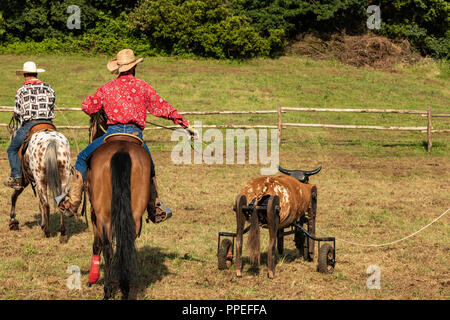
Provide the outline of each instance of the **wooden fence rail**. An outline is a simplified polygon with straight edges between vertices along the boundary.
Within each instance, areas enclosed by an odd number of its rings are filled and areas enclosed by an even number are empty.
[[[427,110],[407,110],[385,109],[348,109],[326,108],[308,108],[286,107],[278,106],[278,134],[279,144],[281,140],[282,129],[286,127],[316,127],[331,128],[354,129],[386,130],[407,131],[416,131],[427,132],[427,148],[428,152],[432,152],[432,133],[446,133],[450,132],[450,129],[438,130],[433,130],[432,125],[432,116],[441,117],[450,117],[450,114],[440,114],[432,115],[431,110],[431,106],[428,106]],[[327,124],[316,124],[294,123],[283,123],[281,117],[282,117],[282,113],[287,111],[323,112],[345,112],[368,113],[381,113],[404,114],[415,114],[420,115],[423,117],[427,117],[427,127],[404,127],[382,126],[345,125]]]
[[[430,105],[426,110],[408,110],[386,109],[372,109],[330,108],[311,108],[289,107],[283,107],[279,105],[276,110],[254,110],[232,111],[194,111],[178,112],[182,115],[209,115],[220,114],[224,115],[241,114],[277,114],[277,126],[263,125],[202,125],[202,128],[239,129],[278,129],[278,144],[281,144],[282,129],[289,127],[310,127],[329,128],[352,129],[381,130],[406,131],[418,131],[427,133],[428,148],[428,152],[432,152],[432,133],[450,133],[450,129],[433,130],[432,125],[432,117],[450,117],[450,114],[432,114]],[[317,112],[331,112],[354,113],[380,113],[403,114],[415,114],[427,118],[427,126],[419,127],[376,126],[358,125],[319,124],[297,123],[282,123],[282,114],[290,111]],[[58,126],[58,129],[63,129],[84,130],[89,128],[89,126]],[[162,127],[155,125],[144,130],[157,130],[167,128],[175,129],[181,127],[177,126],[168,126]],[[74,108],[63,107],[54,109],[57,111],[81,111],[81,108]],[[0,106],[0,112],[12,112],[14,107],[4,106]],[[0,127],[6,127],[9,125],[0,123]]]
[[[179,112],[179,114],[184,115],[203,115],[226,114],[276,114],[278,110],[243,110],[241,111],[191,111]],[[55,108],[55,111],[81,111],[81,108],[74,108],[63,107],[59,108]],[[0,112],[11,112],[13,111],[13,107],[4,106],[0,106]]]

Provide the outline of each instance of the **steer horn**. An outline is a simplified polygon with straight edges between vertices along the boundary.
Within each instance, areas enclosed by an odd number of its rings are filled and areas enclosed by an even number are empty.
[[[322,167],[323,166],[319,166],[317,169],[310,171],[303,171],[305,175],[310,176],[316,174],[321,171]]]
[[[321,170],[322,166],[321,166],[316,169],[311,171],[295,170],[291,170],[283,169],[282,167],[278,166],[278,170],[283,173],[293,177],[303,183],[308,183],[309,179],[309,176],[313,175],[317,173]]]

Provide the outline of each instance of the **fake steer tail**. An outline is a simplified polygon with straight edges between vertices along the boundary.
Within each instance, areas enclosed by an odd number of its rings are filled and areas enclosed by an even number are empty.
[[[131,200],[131,188],[130,184],[131,174],[131,167],[132,165],[130,155],[126,152],[117,152],[112,157],[110,165],[111,169],[112,196],[111,203],[111,234],[113,241],[115,238],[116,248],[112,261],[110,271],[112,272],[110,279],[119,279],[119,285],[122,291],[128,291],[131,279],[137,268],[137,258],[135,246],[135,240],[136,236],[134,219],[132,215]]]
[[[251,264],[256,265],[254,264],[259,265],[260,263],[260,233],[259,220],[255,204],[251,217],[250,221],[251,225],[250,227],[248,241],[247,245],[249,249],[250,253],[249,256]]]

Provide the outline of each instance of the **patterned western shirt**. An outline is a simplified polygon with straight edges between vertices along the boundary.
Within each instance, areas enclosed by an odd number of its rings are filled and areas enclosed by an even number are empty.
[[[144,81],[137,78],[129,74],[120,76],[100,87],[95,94],[88,96],[82,103],[82,110],[89,115],[98,112],[103,108],[108,118],[108,124],[123,124],[134,123],[142,129],[145,128],[147,111],[155,116],[169,119],[185,128],[189,127],[189,123],[179,114],[177,110],[168,103],[162,99],[150,85]]]
[[[31,80],[25,81],[24,85],[17,90],[15,101],[14,113],[18,114],[20,119],[21,123],[33,120],[38,120],[51,119],[55,118],[54,113],[55,93],[51,86],[37,79],[33,79]]]

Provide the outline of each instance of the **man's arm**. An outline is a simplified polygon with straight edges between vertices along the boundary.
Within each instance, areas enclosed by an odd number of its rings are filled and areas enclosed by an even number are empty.
[[[48,90],[49,90],[51,94],[51,98],[53,98],[53,99],[52,103],[49,103],[49,107],[52,113],[54,112],[54,108],[56,101],[56,96],[55,92],[51,86],[49,84],[48,86]]]
[[[13,112],[13,117],[16,119],[20,119],[20,117],[22,114],[23,103],[22,98],[20,94],[20,89],[19,89],[16,94],[15,99],[15,104]]]
[[[159,96],[153,88],[148,84],[147,91],[147,109],[152,115],[163,118],[168,120],[172,120],[176,124],[178,124],[184,128],[189,128],[189,122],[180,115],[176,109]]]
[[[102,93],[102,87],[100,87],[94,94],[87,97],[86,97],[82,103],[82,111],[89,115],[96,113],[101,110],[103,106],[102,99],[103,94]]]

